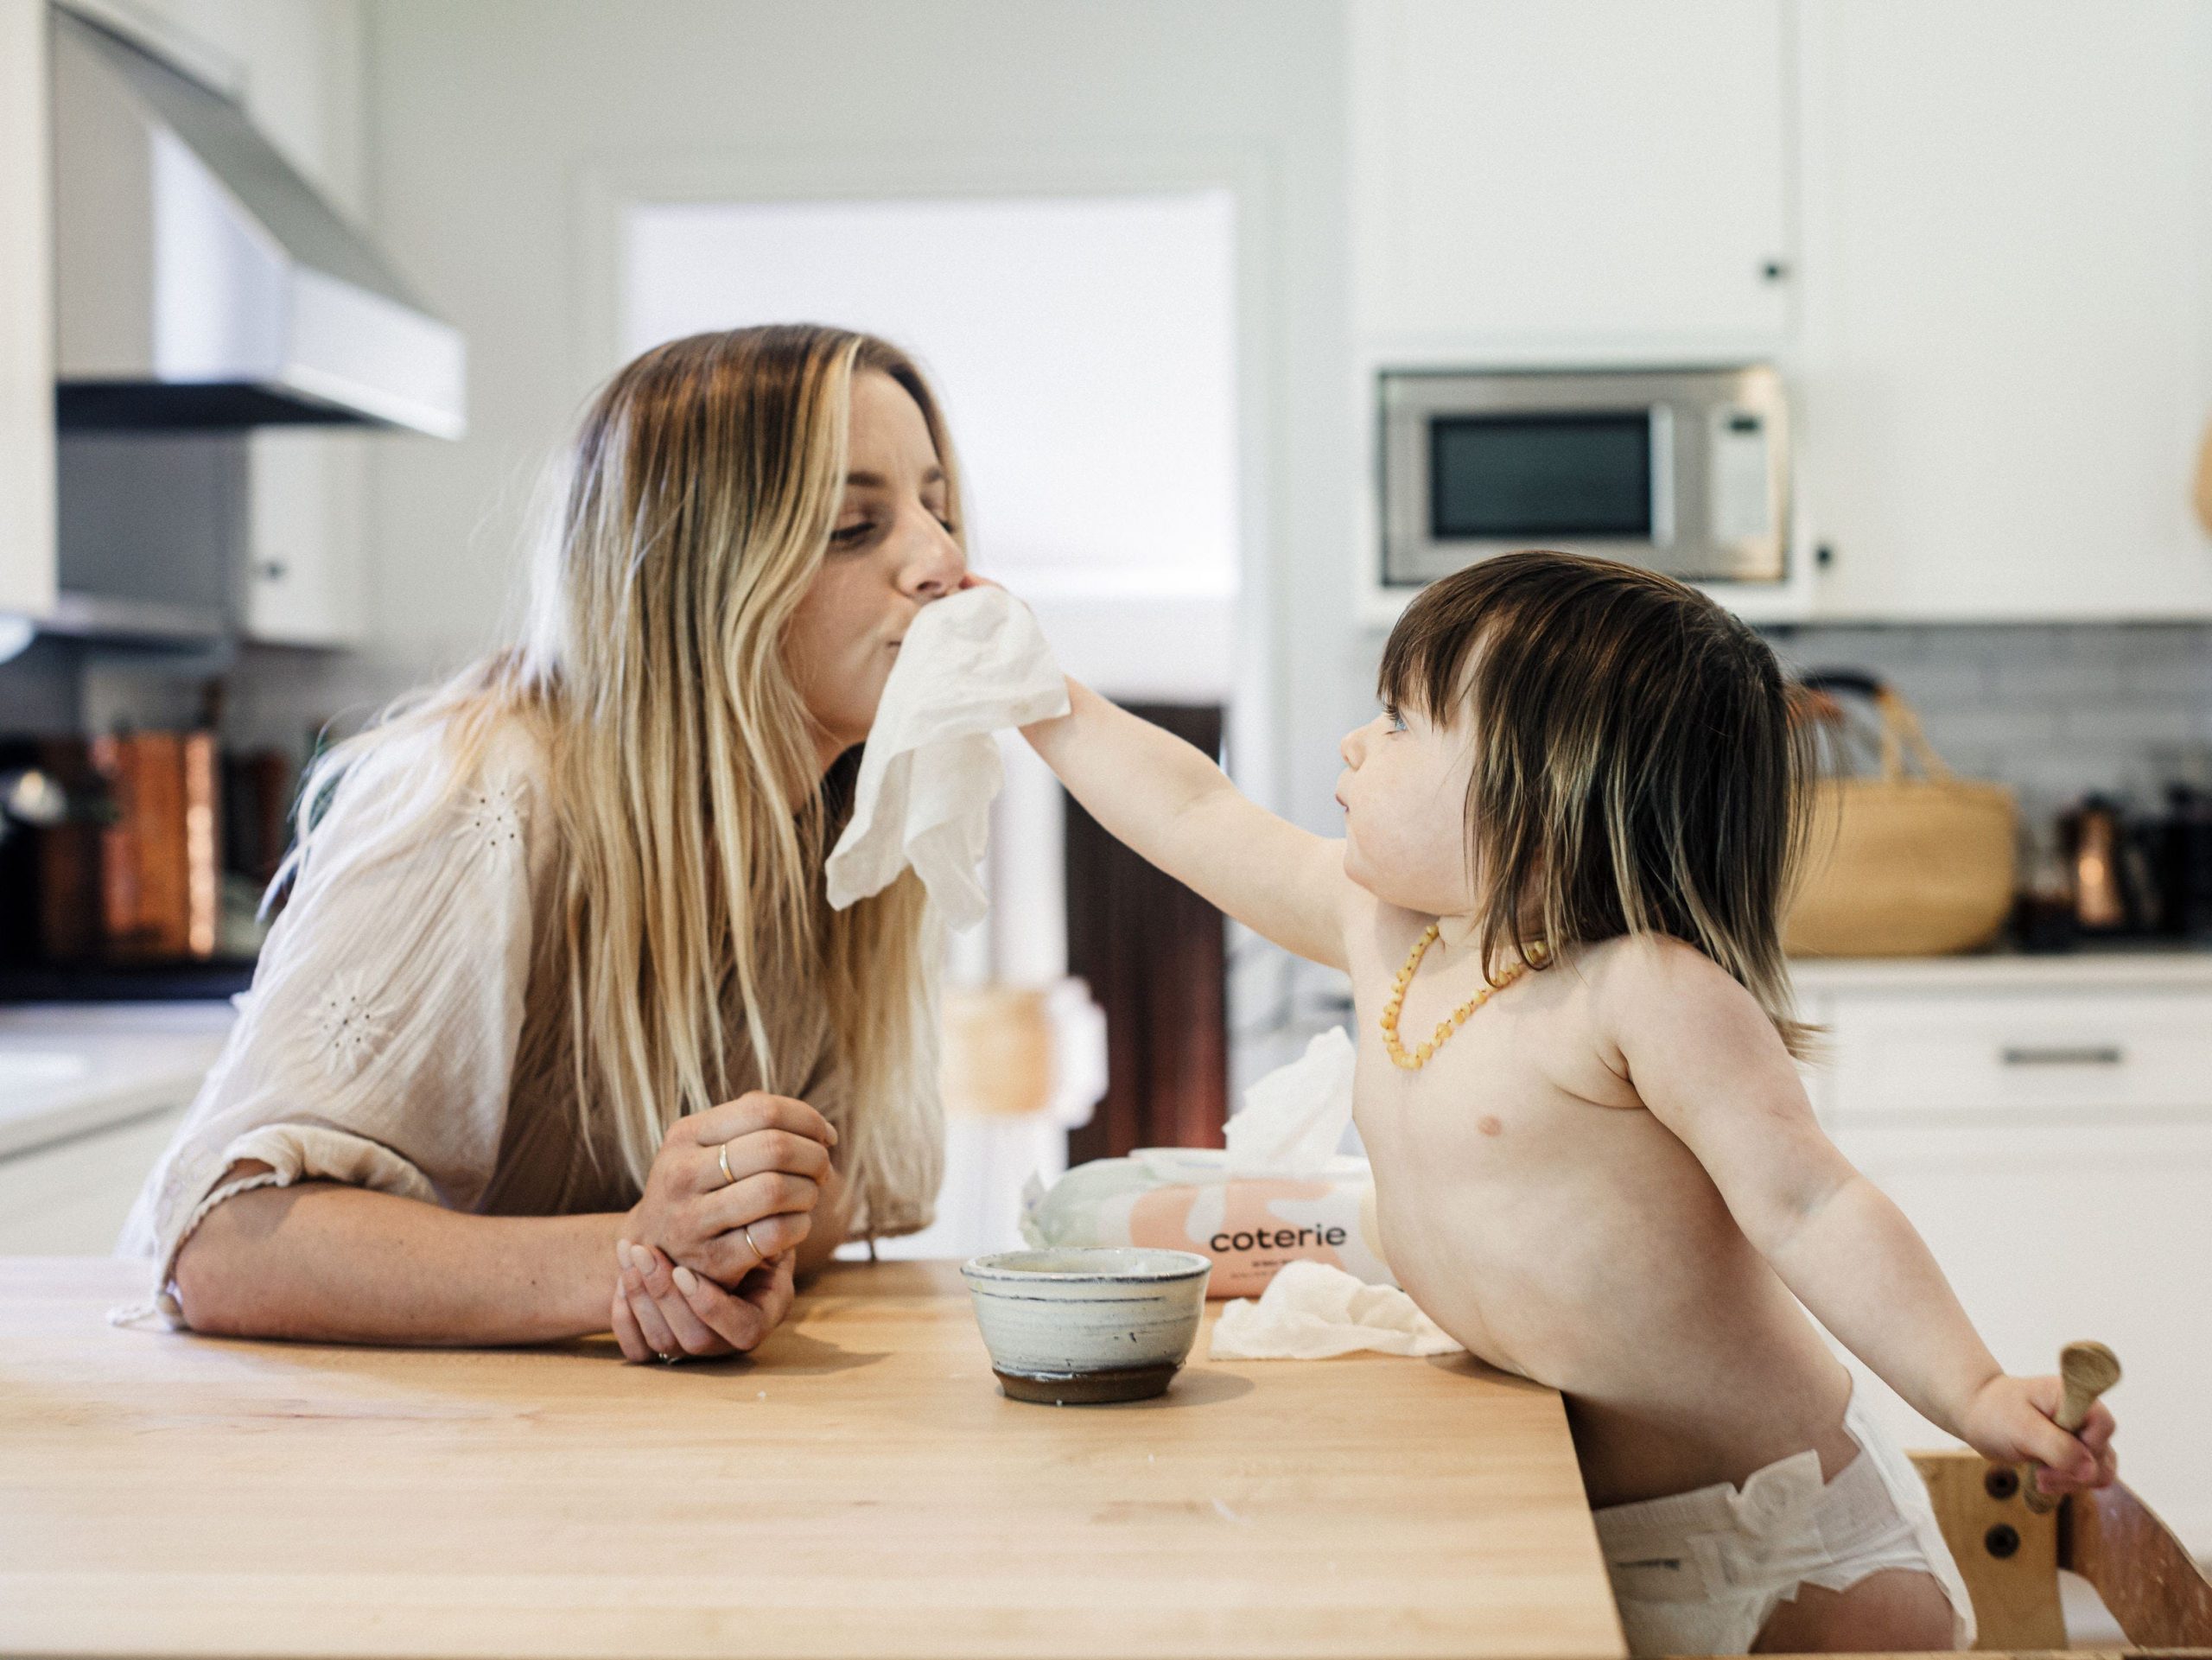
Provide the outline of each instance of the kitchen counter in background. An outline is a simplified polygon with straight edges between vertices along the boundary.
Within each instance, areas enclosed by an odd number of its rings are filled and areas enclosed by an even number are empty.
[[[188,1103],[219,1053],[236,1016],[228,1002],[156,1004],[20,1005],[0,1007],[0,1159]]]
[[[0,1006],[0,1254],[91,1254],[111,1251],[137,1194],[220,1049],[236,1014],[228,1002],[188,1003]]]
[[[1789,966],[1793,984],[1801,1000],[1847,992],[1997,989],[2102,992],[2133,988],[2212,988],[2212,949],[2152,944],[2110,946],[2049,954],[1998,952],[1966,956],[1913,958],[1792,959]]]

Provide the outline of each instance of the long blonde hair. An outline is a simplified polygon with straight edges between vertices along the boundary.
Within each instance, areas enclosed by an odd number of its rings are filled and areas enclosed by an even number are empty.
[[[1525,550],[1484,559],[1427,587],[1408,607],[1386,643],[1378,679],[1382,701],[1446,724],[1466,721],[1475,747],[1466,806],[1467,858],[1494,975],[1505,957],[1541,969],[1574,946],[1629,934],[1666,934],[1693,944],[1751,991],[1793,1053],[1806,1055],[1815,1034],[1795,1017],[1780,928],[1806,842],[1815,754],[1792,710],[1796,695],[1765,642],[1710,598],[1666,576],[1616,562],[1548,550]]]
[[[407,728],[444,723],[461,778],[503,718],[525,717],[545,740],[561,865],[557,957],[565,982],[582,1136],[594,1148],[604,1136],[639,1187],[671,1123],[722,1100],[737,1053],[728,1016],[734,1002],[763,1089],[795,1094],[814,1055],[780,1053],[769,1004],[819,1000],[845,1089],[838,1159],[853,1195],[855,1231],[893,1234],[926,1224],[943,1165],[936,1074],[936,929],[912,872],[876,898],[833,913],[823,900],[823,863],[849,808],[852,754],[821,777],[816,728],[784,658],[785,633],[825,557],[844,486],[851,381],[861,371],[887,373],[920,405],[948,481],[954,525],[962,524],[953,454],[938,402],[911,359],[880,339],[821,326],[773,326],[696,335],[652,348],[618,372],[593,399],[571,448],[555,523],[539,546],[524,638],[323,758],[303,788],[299,859],[309,843],[313,806],[364,748]]]

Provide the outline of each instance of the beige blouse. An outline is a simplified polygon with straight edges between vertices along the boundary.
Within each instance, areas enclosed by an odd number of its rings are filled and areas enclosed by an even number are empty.
[[[235,1027],[172,1144],[143,1188],[117,1249],[154,1259],[153,1304],[120,1317],[158,1312],[181,1326],[173,1269],[181,1246],[213,1206],[249,1188],[313,1180],[349,1183],[481,1214],[547,1215],[628,1209],[639,1195],[607,1138],[582,1129],[569,1036],[565,979],[554,932],[536,923],[554,914],[554,853],[543,747],[520,722],[508,722],[457,790],[442,728],[402,735],[371,750],[344,775],[318,827],[288,906],[272,927]],[[845,1091],[829,1060],[830,1027],[815,999],[765,1010],[782,1053],[805,1059],[801,1095],[834,1123],[842,1123]],[[742,1018],[731,1019],[729,1097],[759,1085]],[[268,1164],[268,1172],[223,1180],[241,1161]]]

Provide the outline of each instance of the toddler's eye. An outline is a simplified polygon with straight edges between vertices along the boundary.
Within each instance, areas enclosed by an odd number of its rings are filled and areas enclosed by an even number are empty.
[[[1407,724],[1401,710],[1392,707],[1384,711],[1391,724],[1391,729],[1395,732],[1402,732],[1408,729]]]

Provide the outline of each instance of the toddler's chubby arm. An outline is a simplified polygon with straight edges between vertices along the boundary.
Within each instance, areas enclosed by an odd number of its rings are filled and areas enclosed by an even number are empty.
[[[1343,969],[1348,906],[1358,891],[1343,872],[1343,843],[1306,832],[1243,798],[1214,761],[1193,747],[1070,679],[1071,713],[1024,728],[1023,734],[1082,805],[1116,838],[1244,925],[1309,960]]]
[[[2112,1415],[2100,1403],[2076,1439],[2052,1421],[2062,1396],[2058,1378],[2006,1377],[1981,1339],[1923,1241],[1896,1205],[1850,1164],[1819,1127],[1794,1065],[1772,1025],[1750,994],[1703,954],[1671,939],[1628,941],[1597,974],[1599,1020],[1621,1069],[1647,1107],[1692,1150],[1712,1177],[1738,1225],[1807,1308],[1921,1413],[1992,1459],[2044,1464],[2038,1481],[2050,1492],[2107,1485],[2114,1477]]]

